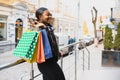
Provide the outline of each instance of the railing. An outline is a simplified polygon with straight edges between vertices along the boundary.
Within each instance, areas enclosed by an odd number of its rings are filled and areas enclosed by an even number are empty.
[[[63,51],[63,49],[68,48],[72,46],[74,46],[73,49],[73,51],[69,52],[67,56],[63,57],[65,56],[61,56],[59,62],[58,63],[62,66],[60,67],[64,70],[62,71],[68,71],[63,67],[66,67],[66,65],[64,65],[66,61],[65,62],[66,57],[67,59],[71,59],[72,60],[68,66],[68,67],[72,67],[71,66],[72,63],[71,63],[72,62],[73,62],[74,66],[74,72],[71,73],[74,73],[74,79],[71,80],[77,80],[78,70],[77,71],[78,67],[80,67],[78,68],[83,67],[80,69],[84,71],[85,70],[90,70],[90,53],[88,49],[86,47],[83,42],[79,41],[80,42],[77,42],[70,44],[66,46],[61,47],[60,50],[61,51]],[[21,63],[26,62],[22,59],[20,60],[19,60],[13,63],[8,65],[1,68],[0,69],[0,70],[11,67],[12,66],[14,66]],[[32,65],[31,63],[31,67],[30,80],[33,80],[37,77],[41,75],[41,73],[37,75],[34,75],[33,63]],[[78,50],[78,44],[81,44],[84,48],[80,50]],[[22,76],[21,79],[22,80],[24,80],[22,79],[26,76]],[[74,58],[74,60],[72,59],[70,58]],[[82,66],[80,65],[78,64],[82,64]],[[69,80],[71,79],[67,79],[65,80]],[[79,60],[80,63],[78,63]],[[81,59],[81,63],[80,61]],[[68,69],[70,68],[66,68]]]
[[[60,51],[63,51],[63,49],[71,47],[71,46],[75,46],[73,47],[75,49],[73,51],[68,53],[67,57],[69,57],[71,55],[71,53],[75,54],[74,60],[75,59],[75,72],[74,73],[75,73],[75,77],[74,77],[74,80],[77,80],[77,77],[79,77],[77,76],[77,62],[78,60],[77,60],[77,55],[79,55],[79,50],[78,50],[78,47],[77,47],[78,45],[77,44],[80,44],[84,47],[82,50],[83,53],[82,53],[82,58],[81,58],[82,59],[82,66],[83,68],[82,69],[84,71],[85,70],[85,67],[87,70],[90,70],[90,51],[87,49],[87,47],[84,45],[84,43],[81,42],[81,41],[77,42],[68,45],[70,45],[64,46],[60,48]],[[31,76],[31,79],[30,80],[34,80],[34,78],[38,77],[39,75],[41,75],[41,73],[35,76],[34,76],[33,64],[31,64],[31,75],[30,75]],[[61,68],[64,70],[64,68],[63,68],[64,65],[63,65],[64,64],[64,56],[61,56],[61,58],[60,58],[60,63],[59,64],[61,65]],[[85,53],[85,50],[87,51],[87,53]],[[87,65],[84,64],[87,63]],[[86,58],[87,58],[87,61]],[[77,53],[78,53],[78,54]],[[81,54],[81,53],[80,53]],[[64,54],[63,54],[64,55]],[[87,67],[87,68],[86,67]]]
[[[85,67],[87,70],[90,70],[90,53],[89,50],[86,48],[86,45],[85,45],[86,44],[80,41],[80,42],[78,42],[63,47],[63,48],[61,48],[62,49],[66,47],[74,46],[74,51],[71,51],[74,52],[74,56],[75,58],[74,59],[75,59],[75,64],[74,65],[75,65],[75,72],[74,73],[75,73],[75,77],[74,77],[74,80],[77,80],[77,73],[79,73],[77,72],[78,70],[77,69],[78,69],[78,67],[80,68],[81,65],[80,66],[78,66],[79,63],[81,58],[82,59],[81,64],[82,64],[82,70],[84,71],[85,70]],[[83,49],[80,50],[78,50],[78,45],[77,44],[81,44],[83,46]],[[63,70],[63,67],[62,67],[63,66],[63,61],[64,61],[63,58],[61,58],[61,66]],[[70,53],[68,56],[71,54],[71,52],[69,52]],[[80,53],[80,51],[83,53]],[[85,51],[87,51],[87,53]],[[81,57],[79,55],[81,55]],[[85,64],[86,62],[87,64]],[[79,60],[78,59],[79,58]],[[82,54],[82,55],[81,54]],[[78,62],[79,61],[79,62]],[[87,68],[86,67],[87,67]]]
[[[80,42],[73,43],[66,46],[64,46],[60,49],[62,51],[62,49],[66,48],[71,46],[74,46],[74,50],[75,50],[75,59],[77,59],[76,55],[77,56],[77,52],[80,53],[78,52],[79,50],[77,49],[78,47],[77,44],[81,44],[84,48],[82,49],[83,50],[82,52],[83,52],[83,56],[82,59],[83,59],[83,71],[85,67],[84,66],[85,66],[85,62],[87,61],[85,60],[86,58],[85,57],[86,57],[85,49],[88,53],[87,53],[88,62],[87,63],[88,63],[88,70],[90,69],[90,51],[87,49],[86,45],[83,42],[80,41]],[[63,65],[62,65],[63,64],[63,60],[62,61],[63,57],[61,57],[61,60],[62,62],[61,62],[61,69]],[[68,56],[70,55],[71,52],[68,53],[69,54]],[[77,60],[75,60],[75,64]],[[78,50],[78,51],[77,50]]]

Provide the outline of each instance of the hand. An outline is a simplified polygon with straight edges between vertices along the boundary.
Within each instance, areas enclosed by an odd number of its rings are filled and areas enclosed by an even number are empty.
[[[35,21],[35,26],[38,31],[39,31],[39,28],[45,28],[45,25],[44,24],[37,21]]]
[[[59,51],[59,57],[62,57],[64,54],[62,51]]]

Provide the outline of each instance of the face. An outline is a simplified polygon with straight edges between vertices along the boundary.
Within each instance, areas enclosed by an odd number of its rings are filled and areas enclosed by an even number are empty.
[[[52,14],[47,10],[46,9],[40,17],[41,22],[45,23],[46,24],[50,24],[52,18]]]

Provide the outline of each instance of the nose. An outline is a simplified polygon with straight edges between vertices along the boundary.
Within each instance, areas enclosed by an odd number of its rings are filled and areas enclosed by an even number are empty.
[[[49,14],[49,18],[52,18],[51,14],[50,16]]]
[[[49,16],[49,19],[52,19],[52,16]]]

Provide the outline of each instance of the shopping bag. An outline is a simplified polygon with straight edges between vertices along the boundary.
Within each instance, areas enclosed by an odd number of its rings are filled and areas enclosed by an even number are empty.
[[[39,30],[42,32],[43,45],[44,49],[45,59],[48,59],[53,57],[52,52],[52,51],[49,41],[46,30],[44,29]]]
[[[36,46],[31,60],[27,59],[24,59],[26,62],[33,63],[37,61],[37,56],[38,50],[37,52],[38,48],[38,39],[36,45]],[[26,32],[31,32],[31,30],[26,30]],[[39,37],[39,36],[38,35],[38,37]]]
[[[31,63],[33,63],[37,61],[38,48],[38,40],[35,48],[35,49],[33,53],[32,59],[31,60],[29,59],[24,58],[25,61]]]
[[[32,32],[24,32],[21,38],[20,39],[19,43],[18,44],[13,52],[13,55],[16,56],[27,59],[32,60],[33,55],[36,45],[38,36],[38,32],[34,31],[30,31]]]
[[[45,58],[43,45],[42,36],[42,34],[41,31],[38,37],[38,43],[37,47],[38,45],[37,54],[37,61],[35,62],[40,63],[41,63],[45,62]]]

